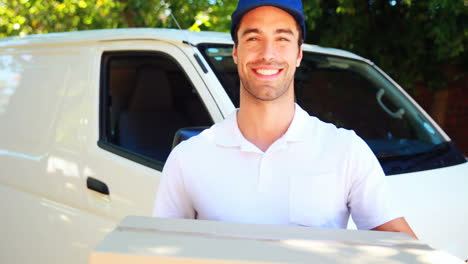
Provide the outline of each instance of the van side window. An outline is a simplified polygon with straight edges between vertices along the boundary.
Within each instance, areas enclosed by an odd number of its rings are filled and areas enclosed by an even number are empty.
[[[163,53],[157,52],[108,52],[103,54],[101,78],[101,117],[100,146],[115,153],[157,169],[161,169],[171,150],[174,136],[177,130],[184,127],[212,126],[213,122],[206,108],[202,102],[197,92],[183,70],[173,58]]]

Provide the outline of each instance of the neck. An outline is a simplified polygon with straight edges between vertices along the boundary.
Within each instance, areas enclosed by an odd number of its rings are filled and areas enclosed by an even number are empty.
[[[294,97],[290,96],[276,100],[270,101],[261,101],[250,97],[246,98],[241,95],[240,108],[237,114],[237,120],[239,128],[244,137],[264,152],[279,138],[286,133],[293,119],[295,110]]]

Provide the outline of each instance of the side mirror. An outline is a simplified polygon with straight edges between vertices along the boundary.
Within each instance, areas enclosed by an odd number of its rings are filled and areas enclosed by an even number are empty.
[[[173,148],[179,144],[181,142],[199,134],[204,130],[210,127],[206,126],[201,126],[199,127],[192,127],[180,128],[180,129],[176,131],[173,141],[172,148]]]

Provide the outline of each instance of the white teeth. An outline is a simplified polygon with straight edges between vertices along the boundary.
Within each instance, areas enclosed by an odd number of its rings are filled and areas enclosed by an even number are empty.
[[[279,72],[279,70],[277,69],[258,69],[255,71],[259,74],[264,75],[273,75]]]

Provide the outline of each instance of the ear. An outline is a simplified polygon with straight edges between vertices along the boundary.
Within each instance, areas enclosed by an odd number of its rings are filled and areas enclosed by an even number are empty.
[[[232,52],[232,55],[234,63],[237,64],[237,45],[234,44]]]
[[[297,60],[296,67],[299,67],[301,63],[303,57],[303,53],[302,46],[299,47],[299,48]]]

